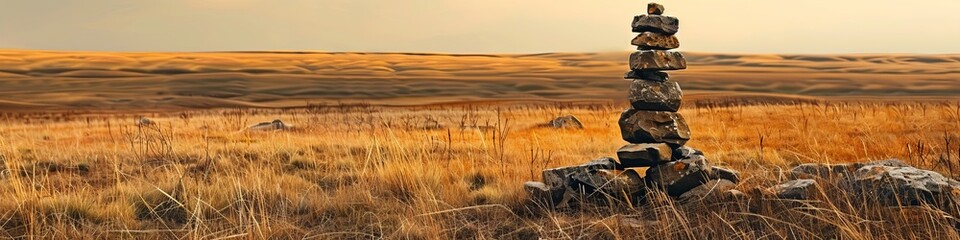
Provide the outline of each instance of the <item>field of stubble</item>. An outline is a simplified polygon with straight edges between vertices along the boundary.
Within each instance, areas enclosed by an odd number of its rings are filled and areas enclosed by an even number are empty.
[[[335,106],[288,110],[221,110],[146,114],[158,125],[136,126],[137,114],[0,113],[0,160],[4,161],[0,190],[0,238],[169,238],[372,239],[532,239],[691,239],[714,238],[757,239],[908,239],[959,239],[955,209],[945,212],[925,207],[890,208],[850,201],[844,193],[824,191],[817,201],[783,202],[752,194],[747,201],[712,204],[677,204],[654,192],[646,203],[624,203],[556,211],[528,202],[521,186],[526,181],[539,181],[541,169],[581,163],[602,156],[612,156],[623,143],[616,122],[624,105],[502,105],[393,108],[362,106]],[[704,150],[713,163],[741,171],[743,180],[736,189],[755,194],[754,188],[770,186],[784,177],[779,171],[806,162],[851,162],[894,157],[953,176],[960,168],[960,103],[821,102],[796,105],[686,106],[682,111],[695,135],[688,145]],[[565,130],[536,127],[540,123],[567,113],[580,117],[587,129]],[[288,132],[241,132],[246,125],[280,118],[297,128]]]

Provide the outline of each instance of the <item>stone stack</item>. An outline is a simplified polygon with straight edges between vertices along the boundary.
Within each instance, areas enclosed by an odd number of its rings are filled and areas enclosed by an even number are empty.
[[[553,196],[552,202],[561,207],[567,204],[571,192],[589,196],[605,196],[643,193],[650,189],[662,190],[671,196],[686,199],[691,198],[680,196],[688,192],[695,192],[699,195],[718,190],[716,186],[734,186],[739,179],[734,171],[711,166],[702,152],[684,145],[691,139],[690,129],[679,111],[682,100],[682,91],[678,83],[672,80],[666,71],[686,69],[686,60],[681,53],[673,50],[679,47],[679,41],[675,35],[679,30],[679,22],[677,18],[663,15],[664,8],[661,4],[649,3],[647,14],[634,17],[631,29],[639,35],[631,41],[639,50],[629,55],[629,70],[624,77],[632,82],[629,92],[630,108],[622,113],[619,122],[622,138],[629,143],[617,151],[619,162],[608,159],[597,160],[584,165],[543,171],[545,183],[528,183],[526,187],[534,196]],[[647,168],[643,177],[637,172]]]
[[[626,73],[626,78],[632,81],[629,93],[630,108],[624,111],[619,121],[622,138],[629,143],[618,150],[620,165],[625,168],[647,167],[645,178],[647,185],[665,190],[669,195],[678,197],[708,182],[720,181],[729,187],[739,180],[735,172],[711,166],[701,151],[684,146],[691,137],[690,129],[679,111],[682,100],[682,91],[678,83],[672,80],[666,71],[687,69],[686,61],[682,53],[672,50],[680,47],[679,39],[674,35],[679,31],[679,22],[678,18],[662,15],[665,9],[661,4],[649,3],[647,14],[634,17],[631,30],[639,34],[631,41],[639,50],[630,55],[629,62],[630,71]]]

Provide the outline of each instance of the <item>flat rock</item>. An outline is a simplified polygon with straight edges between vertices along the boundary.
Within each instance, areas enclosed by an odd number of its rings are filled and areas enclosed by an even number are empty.
[[[290,126],[278,119],[277,119],[270,122],[263,122],[253,125],[248,128],[248,130],[253,131],[265,131],[286,130],[290,128]]]
[[[685,144],[690,138],[690,131],[688,126],[680,114],[674,112],[658,111],[640,111],[631,108],[623,112],[618,123],[621,130],[622,137],[625,141],[636,144],[649,143],[665,143],[669,145],[673,148],[678,148]]]
[[[567,115],[565,116],[559,117],[552,120],[545,124],[545,126],[555,128],[565,128],[578,129],[582,129],[585,127],[580,120],[576,117],[572,115]]]
[[[664,13],[665,9],[666,8],[662,5],[657,3],[648,3],[647,9],[647,13],[651,15],[660,15]]]
[[[683,70],[687,68],[687,63],[681,52],[658,50],[640,50],[642,51],[637,51],[631,54],[629,60],[629,65],[631,70],[652,71]]]
[[[809,179],[800,179],[784,182],[767,189],[767,192],[774,194],[777,198],[784,199],[802,200],[809,199],[816,195],[817,183],[815,180]]]
[[[667,50],[679,48],[680,44],[678,38],[674,35],[666,35],[653,32],[645,32],[641,33],[637,36],[631,41],[632,45],[637,46],[639,50]]]
[[[625,74],[624,79],[635,79],[653,81],[664,82],[670,79],[668,73],[657,71],[639,71],[631,70]]]
[[[667,81],[663,82],[640,80],[635,80],[631,85],[629,92],[629,100],[635,110],[664,111],[677,112],[681,106],[682,100],[682,91],[678,83],[673,81]]]
[[[695,188],[708,181],[711,173],[711,167],[707,162],[705,158],[691,158],[667,163],[647,169],[645,179],[648,185],[664,190],[671,196],[677,197]]]
[[[582,165],[565,167],[543,170],[542,174],[544,182],[551,190],[566,188],[569,184],[569,180],[572,175],[577,172],[595,172],[599,170],[614,170],[620,168],[618,163],[613,158],[603,157],[591,161]]]
[[[867,165],[857,170],[854,174],[850,187],[864,198],[876,199],[885,204],[893,206],[903,205],[908,206],[914,206],[926,203],[955,203],[960,192],[960,182],[946,177],[936,172],[912,167],[905,167],[878,165]]]
[[[910,165],[896,159],[889,159],[885,160],[881,160],[859,163],[835,164],[809,163],[799,165],[791,169],[790,173],[799,178],[814,178],[814,177],[823,179],[846,178],[856,171],[866,166],[879,166],[902,167],[910,167]]]
[[[654,32],[667,35],[673,35],[677,33],[679,29],[679,21],[677,18],[673,17],[658,15],[641,15],[633,17],[632,28],[633,32],[641,33],[646,32]]]
[[[668,162],[672,161],[672,149],[666,144],[631,144],[621,147],[618,151],[618,158],[620,161],[621,167],[625,168],[644,167],[650,167],[659,165]]]
[[[677,200],[683,203],[689,203],[705,201],[706,202],[714,202],[733,198],[736,193],[730,191],[736,187],[736,183],[723,179],[718,179],[716,180],[710,180],[705,183],[690,190],[680,195]]]

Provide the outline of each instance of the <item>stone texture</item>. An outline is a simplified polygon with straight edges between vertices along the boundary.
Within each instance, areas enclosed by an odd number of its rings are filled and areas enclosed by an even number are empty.
[[[671,196],[677,197],[708,181],[711,173],[711,168],[705,158],[691,158],[667,163],[647,169],[645,179],[648,185],[657,187],[665,191]]]
[[[563,196],[563,191],[553,191],[545,184],[541,182],[526,182],[524,185],[524,189],[530,196],[533,201],[551,206],[561,201]]]
[[[767,191],[773,194],[778,198],[782,199],[807,200],[816,195],[817,181],[810,179],[799,179],[785,182],[767,189]]]
[[[653,15],[661,15],[664,13],[665,9],[666,8],[662,5],[657,3],[648,3],[647,12],[648,14]]]
[[[580,120],[576,117],[572,115],[566,115],[568,116],[563,116],[552,120],[545,124],[545,126],[556,128],[565,128],[582,129],[585,127]]]
[[[673,17],[658,15],[641,15],[633,17],[632,28],[633,32],[641,33],[646,32],[654,32],[669,35],[673,35],[677,33],[679,29],[679,21],[677,18]]]
[[[657,33],[651,32],[645,32],[640,34],[631,41],[632,45],[637,46],[639,50],[666,50],[675,49],[680,47],[679,41],[677,37],[672,35],[665,35]]]
[[[651,167],[672,161],[672,149],[666,144],[631,144],[621,147],[618,151],[618,158],[620,161],[621,167],[625,168],[644,167]]]
[[[624,77],[626,79],[635,79],[652,81],[663,82],[669,80],[669,76],[667,73],[658,71],[633,71],[633,70],[626,73]]]
[[[850,186],[863,197],[869,199],[876,199],[885,204],[893,206],[902,205],[919,205],[926,203],[940,204],[945,203],[955,203],[960,191],[960,182],[946,177],[936,172],[910,167],[905,167],[878,165],[866,165],[855,172]]]
[[[683,146],[673,150],[673,158],[674,160],[685,159],[696,157],[704,157],[704,153],[701,151],[697,149],[687,146]]]
[[[629,100],[635,110],[664,111],[677,112],[681,106],[682,100],[682,91],[678,83],[673,81],[662,82],[641,80],[635,80],[631,85],[629,92]]]
[[[631,70],[654,71],[677,70],[687,69],[687,62],[681,53],[674,51],[652,50],[640,50],[642,51],[637,51],[631,54],[629,60],[629,65]]]
[[[690,190],[680,195],[680,196],[676,199],[682,203],[705,202],[715,202],[730,199],[737,193],[729,191],[736,187],[736,183],[723,179],[719,179],[717,180],[710,180],[705,183]]]
[[[678,113],[661,111],[641,111],[633,109],[628,109],[622,113],[619,123],[622,137],[625,141],[636,144],[649,143],[666,143],[674,148],[678,148],[685,144],[690,138],[690,131],[688,126],[682,117]]]

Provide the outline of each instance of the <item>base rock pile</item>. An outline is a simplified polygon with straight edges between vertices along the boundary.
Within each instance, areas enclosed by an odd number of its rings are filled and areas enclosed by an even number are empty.
[[[629,143],[617,151],[618,161],[612,158],[600,158],[582,165],[543,170],[543,182],[527,182],[524,187],[536,200],[548,203],[555,207],[568,207],[581,200],[606,201],[612,199],[639,200],[648,190],[659,190],[679,199],[693,199],[715,189],[731,189],[740,179],[735,171],[712,166],[705,155],[700,151],[684,145],[691,139],[690,129],[679,111],[682,100],[682,91],[678,83],[671,80],[667,71],[686,69],[687,62],[681,53],[673,50],[679,47],[679,41],[675,35],[679,29],[679,22],[677,18],[663,15],[664,6],[650,2],[646,15],[635,16],[631,28],[639,35],[631,41],[639,49],[629,56],[630,71],[624,77],[632,82],[629,92],[631,107],[623,112],[618,123],[621,130],[622,138]],[[731,195],[739,194],[734,190],[724,190]]]

